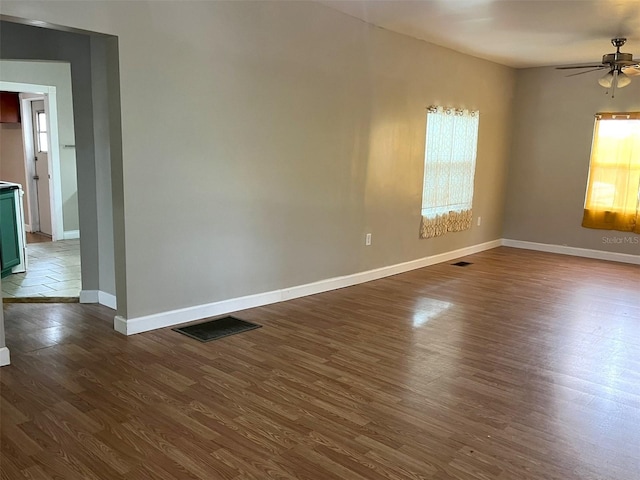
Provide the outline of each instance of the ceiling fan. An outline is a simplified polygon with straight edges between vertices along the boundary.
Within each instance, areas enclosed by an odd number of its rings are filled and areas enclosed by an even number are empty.
[[[631,77],[636,75],[640,76],[640,59],[633,59],[633,54],[620,52],[620,48],[626,43],[627,39],[618,37],[611,40],[612,45],[616,48],[616,52],[603,55],[601,64],[595,64],[575,66],[569,66],[555,67],[558,69],[583,69],[590,68],[591,70],[584,71],[572,74],[567,76],[573,76],[596,71],[609,70],[606,74],[598,80],[599,85],[611,90],[613,99],[616,88],[623,88],[631,83]]]

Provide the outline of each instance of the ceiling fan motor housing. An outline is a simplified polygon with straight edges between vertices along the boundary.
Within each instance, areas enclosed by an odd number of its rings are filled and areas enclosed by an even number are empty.
[[[629,53],[615,52],[617,53],[605,54],[603,57],[602,63],[605,64],[621,66],[626,66],[635,65],[636,62],[633,61],[633,55]]]

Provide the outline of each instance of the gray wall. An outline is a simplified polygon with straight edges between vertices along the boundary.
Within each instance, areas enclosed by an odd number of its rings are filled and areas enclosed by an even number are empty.
[[[119,152],[118,148],[111,149],[110,106],[110,97],[114,97],[114,92],[110,82],[110,74],[107,60],[108,52],[108,41],[105,37],[90,36],[91,58],[92,96],[96,175],[96,195],[98,239],[98,265],[100,290],[114,295],[116,291],[115,277],[114,242],[112,196],[112,178],[111,157]],[[119,102],[119,95],[111,100]],[[127,304],[122,297],[122,305]]]
[[[36,16],[49,22],[118,36],[122,101],[122,173],[124,225],[114,236],[126,246],[126,303],[129,318],[298,285],[416,259],[501,238],[507,164],[511,126],[511,104],[515,74],[511,69],[374,27],[313,2],[73,2],[40,3],[4,1],[3,12],[17,16]],[[425,108],[432,103],[481,110],[478,164],[474,212],[484,218],[481,227],[431,240],[418,240],[424,149]],[[364,247],[364,234],[373,233],[373,246]]]
[[[581,226],[594,122],[594,114],[601,111],[640,111],[640,80],[636,77],[629,86],[619,90],[613,100],[596,81],[603,74],[598,72],[566,78],[566,72],[550,68],[518,70],[514,115],[515,122],[509,175],[505,219],[504,238],[630,254],[640,254],[640,236],[632,233],[588,229]]]

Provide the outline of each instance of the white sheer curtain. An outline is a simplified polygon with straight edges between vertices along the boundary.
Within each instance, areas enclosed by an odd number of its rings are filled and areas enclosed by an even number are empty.
[[[479,121],[479,112],[439,107],[429,107],[427,114],[426,140],[421,229],[420,234],[421,238],[428,238],[443,235],[448,232],[465,230],[471,227],[473,193]]]

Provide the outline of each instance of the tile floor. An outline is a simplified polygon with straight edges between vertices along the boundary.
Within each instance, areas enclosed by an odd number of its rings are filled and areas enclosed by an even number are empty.
[[[36,243],[29,243],[27,247],[28,259],[27,273],[13,274],[2,279],[2,296],[6,298],[17,297],[78,297],[81,289],[80,254],[79,239],[52,242]]]

